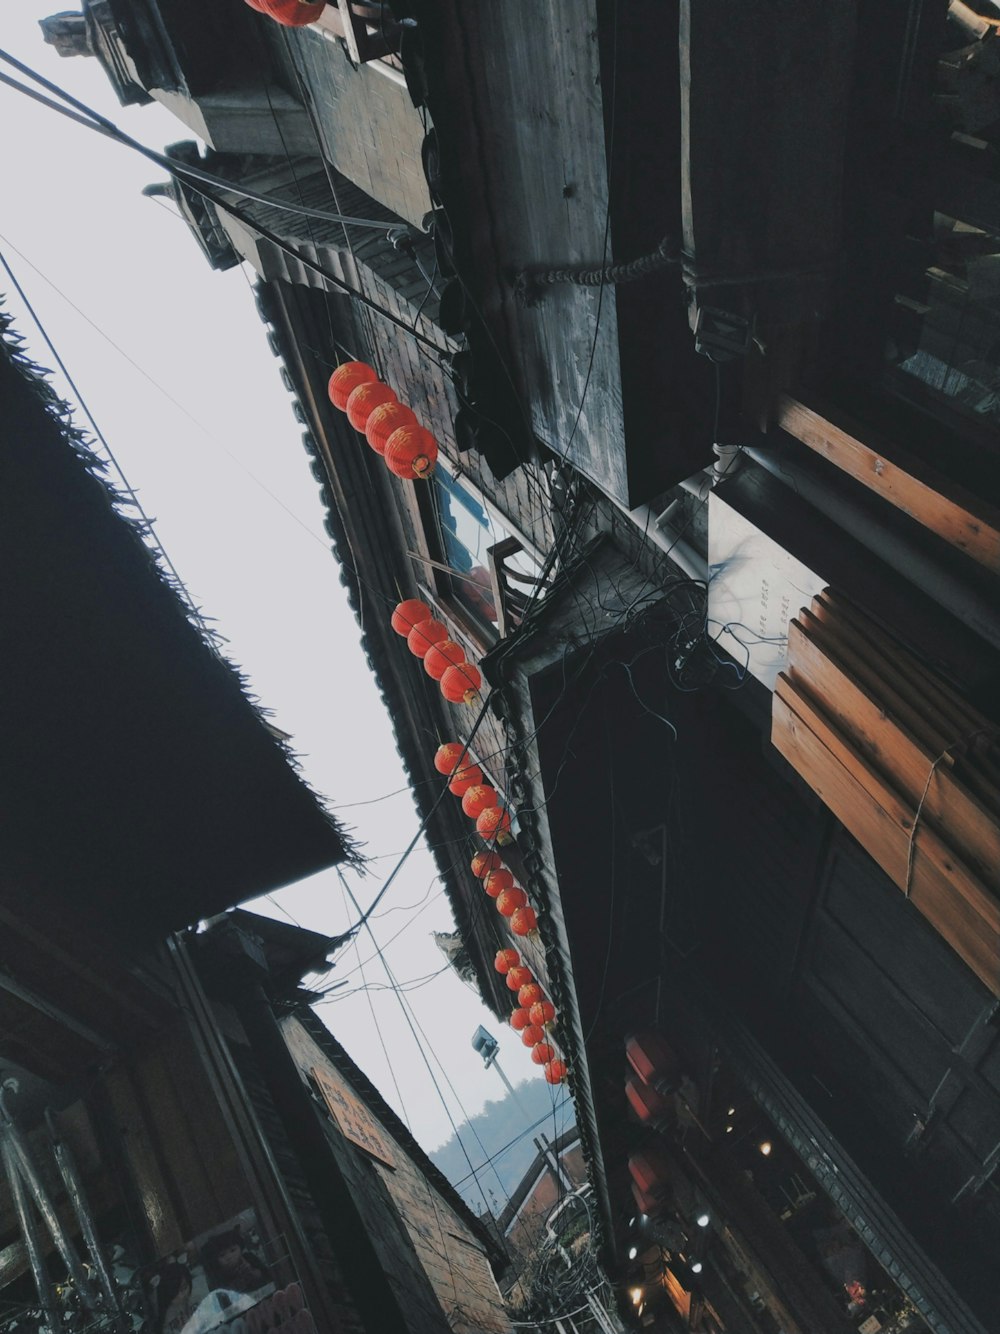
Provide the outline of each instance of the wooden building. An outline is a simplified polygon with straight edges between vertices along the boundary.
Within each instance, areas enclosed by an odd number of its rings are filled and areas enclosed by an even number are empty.
[[[212,265],[251,260],[261,276],[260,307],[298,406],[337,552],[483,995],[502,1014],[511,997],[490,963],[496,946],[514,944],[554,1003],[609,1269],[619,1286],[622,1319],[637,1327],[800,1334],[990,1331],[998,1324],[1000,1081],[995,1030],[1000,971],[996,733],[998,713],[997,152],[997,18],[991,3],[613,4],[398,3],[376,15],[344,2],[298,30],[223,4],[194,32],[188,4],[146,1],[123,23],[112,5],[85,7],[91,45],[114,77],[206,124],[229,88],[258,110],[204,135],[210,152],[177,145],[172,193]],[[462,740],[516,815],[514,846],[500,851],[539,914],[540,938],[513,942],[464,863],[477,840],[432,766],[435,741]],[[342,360],[367,360],[438,439],[442,460],[429,483],[399,482],[327,399],[326,379]],[[399,596],[424,598],[486,675],[489,705],[447,706],[387,624]],[[262,107],[276,88],[292,99],[303,135],[277,151]],[[218,88],[204,78],[228,22],[260,52],[251,65],[232,41]],[[136,58],[154,28],[173,61],[170,88]]]

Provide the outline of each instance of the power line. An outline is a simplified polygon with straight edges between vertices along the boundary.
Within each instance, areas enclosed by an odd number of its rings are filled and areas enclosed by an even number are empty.
[[[220,198],[215,188],[203,182],[188,168],[167,157],[160,161],[172,174],[183,180],[197,193],[251,228],[283,252],[339,290],[352,297],[403,331],[416,342],[440,356],[449,356],[449,350],[411,327],[407,322],[374,301],[286,241],[260,220],[230,201]],[[56,112],[159,163],[162,156],[131,139],[110,122],[1,49],[0,58],[59,95],[72,105],[82,107],[91,119],[71,111],[7,75],[0,73],[0,81]]]

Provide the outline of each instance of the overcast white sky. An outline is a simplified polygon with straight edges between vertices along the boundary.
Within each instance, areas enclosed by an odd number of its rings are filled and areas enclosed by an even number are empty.
[[[360,648],[358,631],[323,530],[322,508],[290,406],[242,269],[214,274],[170,205],[140,195],[159,172],[145,160],[0,86],[1,247],[34,305],[192,594],[229,642],[228,651],[302,756],[307,779],[353,828],[372,860],[369,874],[350,883],[365,906],[417,827],[414,808],[405,783],[390,727]],[[321,1006],[324,1019],[393,1105],[400,1108],[370,1008],[383,1036],[413,1131],[428,1150],[447,1138],[451,1129],[392,991],[371,989]],[[501,1038],[503,1065],[514,1080],[541,1077],[516,1036],[500,1026],[449,969],[411,995],[412,1006],[469,1114],[502,1093],[496,1072],[485,1072],[469,1041],[480,1021]],[[42,40],[36,20],[59,8],[52,0],[18,0],[0,13],[0,45],[155,149],[190,135],[160,106],[121,109],[95,59],[60,59]],[[429,854],[422,848],[410,858],[372,922],[399,982],[425,977],[444,963],[429,933],[454,926]],[[287,889],[255,908],[281,918],[283,910],[311,929],[335,935],[350,921],[337,876],[330,872]],[[13,292],[7,301],[36,361],[48,367],[52,360]],[[177,408],[74,310],[71,301],[181,406]],[[331,981],[347,975],[358,961],[353,948],[344,954]],[[368,983],[385,984],[377,959],[364,969]],[[375,954],[370,940],[360,935],[361,961]],[[457,1122],[463,1113],[445,1089]],[[354,971],[345,992],[362,980]]]

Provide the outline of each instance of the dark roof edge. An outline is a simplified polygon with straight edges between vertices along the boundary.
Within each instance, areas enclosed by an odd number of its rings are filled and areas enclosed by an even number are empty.
[[[497,1219],[497,1226],[504,1234],[524,1205],[538,1176],[549,1166],[547,1156],[539,1151],[525,1171]],[[565,1151],[582,1142],[579,1128],[574,1124],[549,1143],[549,1149],[561,1157]]]
[[[425,783],[429,775],[427,755],[396,721],[405,713],[401,689],[381,664],[379,647],[364,622],[360,582],[351,560],[344,557],[351,549],[348,534],[329,486],[324,481],[322,489],[326,528],[351,609],[360,628],[362,648],[393,729],[397,749],[420,819],[428,822],[428,834],[440,830],[440,837],[428,837],[428,844],[438,869],[459,931],[464,941],[473,938],[474,922],[457,884],[454,865],[449,853],[456,827],[464,829],[456,820],[448,818],[448,807],[434,811],[434,800]],[[293,358],[286,347],[287,327],[282,313],[280,297],[271,282],[258,281],[255,287],[258,312],[273,341],[272,345],[290,381],[298,421],[306,427],[304,444],[312,463],[326,473],[326,462],[315,444],[315,436],[323,427],[312,420],[303,403]],[[487,970],[489,959],[476,972],[482,999],[492,1009],[494,975]],[[471,951],[473,965],[477,963],[477,951]],[[507,1016],[493,1009],[501,1021]]]

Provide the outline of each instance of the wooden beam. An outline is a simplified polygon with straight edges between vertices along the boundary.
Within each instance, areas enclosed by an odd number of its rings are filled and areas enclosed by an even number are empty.
[[[994,573],[1000,573],[1000,512],[898,448],[876,448],[798,400],[784,394],[779,400],[777,425],[876,494]]]

